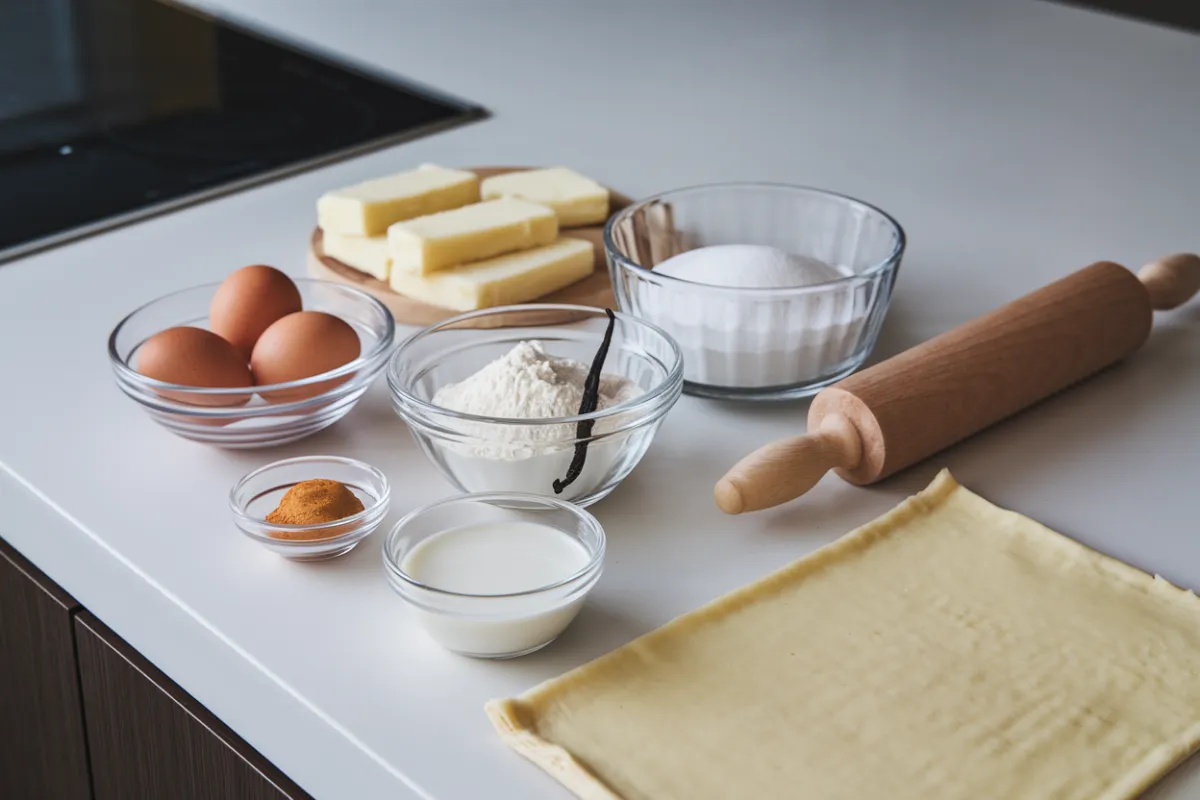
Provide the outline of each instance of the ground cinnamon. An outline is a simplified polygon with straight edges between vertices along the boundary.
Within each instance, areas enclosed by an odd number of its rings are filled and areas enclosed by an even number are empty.
[[[363,511],[365,506],[345,485],[337,481],[325,479],[314,479],[300,482],[291,487],[282,498],[278,507],[267,515],[266,520],[271,523],[289,525],[310,525],[330,522],[348,517]]]

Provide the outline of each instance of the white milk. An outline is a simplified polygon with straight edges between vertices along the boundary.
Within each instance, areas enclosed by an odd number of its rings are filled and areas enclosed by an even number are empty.
[[[548,644],[573,620],[583,602],[587,590],[534,592],[579,574],[592,560],[587,549],[573,537],[549,526],[523,521],[478,524],[442,531],[419,542],[404,558],[400,566],[405,575],[426,586],[455,594],[424,593],[411,604],[421,625],[439,644],[455,652],[482,657],[516,656]],[[594,582],[599,570],[587,580]]]

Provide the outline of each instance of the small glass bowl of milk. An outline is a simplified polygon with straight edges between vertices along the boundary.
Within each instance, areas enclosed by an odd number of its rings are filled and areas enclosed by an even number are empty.
[[[870,354],[882,325],[906,243],[904,228],[886,212],[863,201],[819,189],[777,184],[729,183],[674,190],[640,201],[612,215],[604,231],[604,242],[614,289],[621,310],[659,326],[674,338],[684,352],[684,393],[725,399],[768,400],[805,397],[855,371]]]
[[[434,641],[450,651],[472,657],[494,659],[514,658],[540,649],[554,640],[573,620],[602,572],[606,535],[596,519],[580,507],[548,497],[517,493],[460,495],[425,506],[403,517],[388,534],[384,546],[384,563],[390,585],[407,602],[416,621]]]

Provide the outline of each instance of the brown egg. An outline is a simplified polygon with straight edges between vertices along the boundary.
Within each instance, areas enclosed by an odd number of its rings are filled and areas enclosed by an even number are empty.
[[[251,387],[253,383],[251,372],[240,351],[226,340],[208,330],[192,327],[176,327],[164,330],[151,337],[137,351],[135,369],[142,375],[161,381],[195,387],[222,388]],[[209,406],[233,406],[245,404],[251,398],[251,394],[214,397],[176,391],[162,391],[161,396],[184,403]]]
[[[229,275],[218,288],[210,304],[209,323],[212,330],[240,349],[248,361],[259,337],[272,324],[287,315],[301,310],[302,304],[300,293],[294,282],[280,270],[264,265],[254,265],[242,268]]]
[[[284,317],[273,324],[259,338],[251,357],[251,368],[257,385],[275,384],[315,376],[347,364],[359,356],[361,347],[357,332],[345,321],[330,314],[314,311],[301,311]],[[342,376],[301,389],[264,393],[264,398],[271,402],[288,402],[312,397],[327,391],[348,380],[350,376]]]

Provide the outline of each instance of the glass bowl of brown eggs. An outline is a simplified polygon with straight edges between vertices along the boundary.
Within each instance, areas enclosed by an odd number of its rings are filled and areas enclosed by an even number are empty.
[[[386,364],[396,333],[392,314],[380,301],[353,287],[312,279],[291,279],[278,270],[258,265],[237,270],[224,281],[180,290],[147,303],[122,319],[109,336],[108,353],[118,386],[163,427],[184,438],[229,448],[260,448],[292,442],[330,426],[351,410]]]

